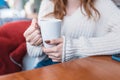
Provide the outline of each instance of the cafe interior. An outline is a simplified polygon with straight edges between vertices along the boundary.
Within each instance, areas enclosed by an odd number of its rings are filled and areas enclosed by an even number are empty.
[[[32,57],[27,54],[26,45],[26,41],[24,36],[23,35],[23,34],[25,31],[30,25],[33,18],[38,18],[38,16],[40,5],[42,0],[0,0],[0,80],[120,80],[120,54],[119,56],[119,60],[114,60],[117,58],[112,58],[115,56],[96,56],[79,59],[69,61],[64,63],[60,63],[48,66],[41,68],[35,69],[34,66],[35,61],[35,57]],[[120,7],[120,0],[113,0],[113,1],[119,9]]]

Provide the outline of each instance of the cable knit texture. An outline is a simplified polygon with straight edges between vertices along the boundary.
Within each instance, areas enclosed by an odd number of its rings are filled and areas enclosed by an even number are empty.
[[[94,18],[88,19],[88,17],[82,14],[82,12],[80,8],[77,9],[72,15],[68,16],[64,16],[62,27],[62,36],[65,36],[64,45],[62,60],[64,63],[64,61],[68,61],[72,59],[89,56],[100,55],[108,55],[115,54],[120,52],[120,34],[120,11],[116,6],[111,0],[96,0],[95,6],[100,13],[100,18],[96,20]],[[53,3],[49,0],[43,0],[44,5],[41,5],[41,10],[39,15],[40,17],[38,18],[40,18],[45,15],[49,13],[50,12],[52,12],[54,7]],[[40,52],[40,51],[41,50],[37,51]],[[84,13],[84,8],[83,11]],[[93,13],[94,15],[94,12]]]
[[[46,58],[46,56],[42,51],[41,46],[33,46],[29,43],[27,43],[27,51],[29,55],[29,56],[34,57],[36,57],[35,65],[36,64]],[[43,0],[41,3],[41,4],[39,12],[38,20],[39,20],[47,14],[52,12],[53,10],[54,5],[53,4],[50,0]]]

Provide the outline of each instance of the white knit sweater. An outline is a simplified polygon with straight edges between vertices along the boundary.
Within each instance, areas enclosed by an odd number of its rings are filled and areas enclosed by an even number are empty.
[[[90,56],[99,55],[109,55],[113,54],[120,53],[120,11],[111,0],[96,0],[95,6],[100,13],[100,19],[96,20],[92,19],[88,19],[87,16],[83,15],[80,8],[77,9],[72,15],[68,16],[64,16],[62,28],[62,36],[64,36],[65,37],[62,58],[63,63],[65,61],[66,61],[80,57]],[[45,54],[43,54],[41,49],[40,46],[34,47],[36,46],[31,46],[28,42],[27,47],[27,49],[30,56],[33,56],[37,58],[38,60],[36,61],[39,61],[45,58]],[[54,7],[53,3],[49,0],[43,0],[43,2],[42,2],[39,14],[39,20],[43,16],[53,11],[53,7]],[[83,11],[84,13],[84,10]],[[94,15],[94,12],[93,13]]]

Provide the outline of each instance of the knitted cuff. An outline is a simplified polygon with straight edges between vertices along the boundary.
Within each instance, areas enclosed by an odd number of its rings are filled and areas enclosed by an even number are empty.
[[[66,39],[67,38],[63,37],[64,40],[63,45],[63,49],[62,62],[65,62],[75,58],[75,53],[74,55],[75,52],[71,50],[72,46],[70,45],[72,45],[70,40],[66,40]]]

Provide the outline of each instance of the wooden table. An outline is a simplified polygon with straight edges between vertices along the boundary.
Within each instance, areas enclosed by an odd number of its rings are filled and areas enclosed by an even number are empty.
[[[82,59],[73,60],[69,62],[57,64],[57,65],[48,66],[40,69],[36,69],[28,71],[25,71],[17,73],[1,76],[0,75],[0,80],[120,80],[120,62],[115,61],[111,59],[111,56],[100,56],[98,57],[90,57]]]

